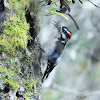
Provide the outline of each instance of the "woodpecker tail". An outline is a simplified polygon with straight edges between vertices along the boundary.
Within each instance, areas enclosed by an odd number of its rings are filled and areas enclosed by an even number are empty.
[[[42,78],[42,84],[45,78],[46,79],[47,79],[49,75],[49,73],[47,72],[45,72]]]
[[[44,80],[44,79],[48,77],[46,77],[47,75],[47,70],[46,70],[42,78],[42,84]]]
[[[53,69],[55,66],[47,66],[47,67],[43,75],[42,80],[42,84],[45,78],[46,79],[47,79],[49,75],[49,74]]]

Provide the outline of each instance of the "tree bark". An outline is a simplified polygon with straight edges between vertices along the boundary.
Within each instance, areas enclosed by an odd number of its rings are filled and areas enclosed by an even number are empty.
[[[40,66],[40,62],[41,53],[42,53],[40,48],[39,45],[38,41],[35,40],[36,37],[39,32],[40,28],[39,21],[39,0],[7,0],[9,1],[4,0],[0,0],[0,100],[40,100],[41,98],[41,77],[42,75]]]

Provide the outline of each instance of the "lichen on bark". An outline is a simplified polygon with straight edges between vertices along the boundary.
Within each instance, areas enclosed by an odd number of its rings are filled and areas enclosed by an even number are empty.
[[[8,0],[7,2],[9,6],[8,8],[4,7],[4,9],[0,10],[0,34],[0,100],[10,99],[11,100],[15,100],[19,99],[24,100],[39,100],[39,96],[41,91],[41,70],[39,62],[41,55],[41,51],[39,47],[37,46],[38,42],[35,41],[35,37],[36,37],[40,29],[39,20],[39,15],[38,17],[39,11],[39,0]],[[4,0],[1,0],[3,4],[0,6],[4,5]]]

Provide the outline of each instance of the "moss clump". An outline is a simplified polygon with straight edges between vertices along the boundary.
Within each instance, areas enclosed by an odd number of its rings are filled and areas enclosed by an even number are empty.
[[[38,96],[36,95],[37,94],[37,91],[36,91],[36,85],[38,84],[39,80],[38,78],[36,80],[33,80],[33,77],[32,76],[29,78],[26,77],[26,78],[22,79],[22,85],[25,88],[25,92],[23,96],[27,100],[29,100],[29,97],[31,93],[34,93],[34,96]],[[33,94],[32,94],[33,95]]]
[[[13,90],[17,90],[18,88],[18,84],[19,78],[17,74],[16,75],[16,71],[13,67],[8,69],[4,66],[0,66],[0,72],[1,76],[0,74],[0,80],[4,80],[3,83],[5,85],[9,85]]]
[[[20,9],[25,9],[25,7],[29,8],[29,1],[31,0],[9,0],[9,5],[10,9],[13,8],[17,10]]]
[[[28,42],[29,37],[27,33],[29,29],[29,24],[24,21],[25,19],[22,20],[18,17],[20,16],[17,16],[11,15],[9,19],[6,21],[5,20],[3,24],[4,26],[4,32],[5,34],[0,35],[0,50],[3,51],[4,51],[12,55],[15,55],[15,50],[18,49],[25,49],[27,45],[27,40]],[[25,12],[21,13],[24,14],[25,14]]]
[[[4,34],[1,34],[0,37],[0,51],[2,51],[6,52],[11,55],[14,56],[15,56],[16,48],[17,50],[26,49],[27,43],[30,38],[30,36],[28,34],[29,29],[29,25],[26,21],[25,14],[25,5],[28,4],[28,3],[23,0],[11,0],[9,3],[11,9],[13,6],[16,12],[16,14],[12,14],[7,20],[6,22],[5,20],[3,24],[4,28]]]

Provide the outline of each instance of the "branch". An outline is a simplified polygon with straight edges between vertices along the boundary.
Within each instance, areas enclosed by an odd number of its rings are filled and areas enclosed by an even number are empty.
[[[56,84],[54,84],[53,83],[52,88],[56,90],[64,93],[69,94],[76,96],[82,97],[85,96],[91,96],[95,95],[96,96],[100,95],[100,90],[98,91],[99,90],[95,91],[91,91],[85,90],[86,91],[81,91],[74,89],[73,89],[62,87]]]

